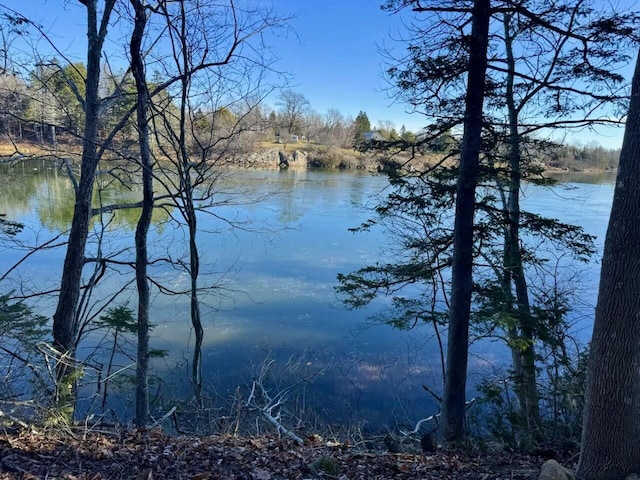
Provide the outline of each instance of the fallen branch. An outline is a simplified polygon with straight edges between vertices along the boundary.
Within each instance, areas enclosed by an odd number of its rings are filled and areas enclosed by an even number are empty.
[[[253,381],[251,392],[247,400],[246,404],[259,410],[266,420],[276,428],[277,432],[294,441],[300,445],[303,445],[303,440],[293,432],[283,426],[280,420],[280,412],[274,416],[273,414],[273,410],[281,406],[286,396],[286,390],[278,394],[275,399],[272,399],[264,388],[261,383],[263,376],[261,375],[258,381]],[[259,389],[261,394],[266,401],[266,405],[262,406],[257,405],[255,401],[256,393],[256,389]],[[267,368],[273,363],[273,359],[266,367]]]
[[[276,428],[277,432],[292,440],[298,444],[303,445],[303,440],[292,431],[283,426],[281,419],[281,412],[280,408],[284,405],[286,398],[292,387],[285,388],[272,397],[264,386],[265,379],[271,367],[276,361],[269,357],[264,360],[260,370],[257,379],[253,381],[251,391],[245,404],[250,407],[259,410],[266,420]],[[277,414],[273,413],[277,410]]]
[[[166,413],[160,418],[157,420],[150,426],[147,428],[153,428],[158,426],[167,419],[173,415],[176,411],[176,407],[174,406]]]
[[[265,410],[261,410],[261,412],[266,419],[276,428],[278,432],[283,434],[286,437],[294,441],[299,445],[303,445],[303,440],[297,435],[291,431],[287,429],[280,423],[279,419],[280,415],[278,413],[277,417],[274,417]]]
[[[422,419],[418,421],[415,425],[414,429],[411,431],[405,431],[401,430],[400,432],[403,436],[403,440],[409,436],[418,433],[423,423],[430,421],[435,421],[437,425],[438,418],[441,416],[441,413],[438,413]],[[474,404],[477,399],[477,397],[472,398],[472,399],[465,403],[465,409],[470,408]],[[423,386],[425,389],[427,388]]]
[[[16,417],[9,413],[7,413],[2,410],[0,410],[0,417],[4,417],[16,424],[25,429],[30,429],[29,425]]]

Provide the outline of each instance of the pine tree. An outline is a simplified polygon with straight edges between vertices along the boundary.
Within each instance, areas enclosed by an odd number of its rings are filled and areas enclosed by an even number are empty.
[[[354,147],[357,148],[361,147],[366,141],[365,134],[371,130],[371,125],[366,113],[364,111],[360,111],[355,120],[354,131],[355,129],[354,138]]]

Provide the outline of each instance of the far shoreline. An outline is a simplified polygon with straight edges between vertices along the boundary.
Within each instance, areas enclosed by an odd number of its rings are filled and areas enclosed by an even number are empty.
[[[296,169],[382,172],[386,162],[395,161],[408,165],[410,169],[417,171],[434,165],[442,159],[441,155],[433,153],[411,155],[403,151],[391,152],[384,152],[372,150],[363,152],[357,150],[305,142],[281,144],[273,142],[260,142],[249,151],[232,154],[234,158],[229,161],[222,161],[225,167],[241,169]],[[30,142],[13,142],[5,140],[0,142],[0,163],[14,164],[26,160],[67,161],[74,166],[78,166],[81,159],[81,150],[79,145],[64,143],[55,146],[34,144]],[[588,176],[612,175],[618,168],[599,168],[592,165],[586,165],[581,169],[575,162],[570,165],[551,165],[539,164],[545,174],[552,177],[577,174]]]

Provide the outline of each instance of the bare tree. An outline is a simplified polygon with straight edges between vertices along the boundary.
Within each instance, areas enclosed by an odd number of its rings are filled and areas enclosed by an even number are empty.
[[[279,96],[276,104],[279,108],[283,125],[281,125],[287,129],[288,134],[300,134],[303,127],[302,123],[305,114],[308,110],[310,106],[309,102],[303,94],[289,90],[283,90]]]
[[[101,58],[109,24],[116,0],[104,0],[102,8],[98,10],[98,0],[82,0],[82,4],[86,7],[87,19],[87,58],[86,95],[83,100],[84,118],[82,157],[80,178],[75,193],[76,199],[73,218],[64,263],[58,302],[53,318],[53,329],[54,347],[72,362],[76,351],[79,326],[77,309],[79,298],[83,268],[86,262],[85,255],[92,204],[92,196],[96,171],[102,153],[98,139],[99,116],[101,104],[99,96],[99,85],[101,69]],[[71,393],[60,389],[66,384],[65,377],[72,372],[68,362],[60,362],[57,373],[58,391],[58,401],[63,404],[72,400]]]
[[[148,10],[142,0],[129,0],[134,10],[134,27],[130,42],[131,68],[137,90],[136,110],[140,160],[140,164],[142,168],[142,184],[143,196],[141,212],[135,234],[136,257],[135,266],[138,300],[137,332],[138,338],[137,352],[136,411],[136,425],[143,428],[146,424],[149,416],[149,394],[148,383],[150,323],[149,319],[150,299],[150,285],[147,272],[148,261],[147,244],[147,237],[154,207],[153,162],[150,145],[149,111],[150,95],[145,72],[142,44],[148,19]]]
[[[83,108],[84,122],[82,129],[83,154],[80,164],[80,176],[77,180],[68,161],[68,170],[75,188],[75,207],[64,264],[53,328],[54,346],[60,357],[57,372],[59,389],[57,396],[59,404],[73,406],[74,393],[71,380],[75,371],[75,353],[85,326],[82,319],[83,303],[95,282],[102,276],[103,267],[109,263],[103,258],[87,258],[86,251],[91,216],[126,208],[144,207],[136,238],[137,256],[136,267],[141,300],[139,304],[140,338],[139,376],[141,380],[141,390],[146,390],[145,381],[148,350],[144,337],[148,334],[148,312],[143,311],[148,308],[149,276],[145,269],[148,262],[144,238],[148,229],[154,198],[152,180],[153,159],[149,139],[149,102],[155,97],[170,101],[167,108],[172,108],[170,96],[162,93],[205,70],[218,68],[234,60],[252,57],[251,50],[260,46],[260,32],[275,25],[273,17],[253,18],[250,10],[238,9],[230,1],[209,18],[218,22],[213,28],[198,30],[198,34],[207,33],[205,37],[186,40],[203,41],[198,55],[193,55],[184,69],[160,76],[161,80],[149,82],[144,73],[145,63],[152,54],[161,58],[172,57],[172,50],[164,50],[145,28],[145,16],[158,11],[166,2],[159,2],[153,8],[143,0],[131,2],[135,17],[131,46],[133,81],[129,70],[118,76],[111,75],[109,84],[100,83],[101,73],[110,69],[101,64],[103,47],[116,2],[112,0],[81,0],[87,12],[88,54],[86,73],[78,66],[68,62],[69,67],[61,67],[54,72],[63,76],[66,85]],[[143,201],[125,205],[111,205],[94,208],[91,204],[98,163],[106,154],[137,161],[118,166],[105,173],[131,175],[132,171],[129,167],[133,163],[141,167],[143,176]],[[242,108],[239,101],[235,112],[215,111],[216,135],[225,138],[241,125],[246,125],[253,108]],[[136,111],[139,143],[141,147],[140,158],[130,158],[127,153],[113,150],[115,139],[119,130],[132,127],[131,118]],[[206,17],[194,2],[187,13],[193,25]],[[141,394],[138,422],[146,422],[148,408]],[[218,153],[216,145],[206,144],[203,165],[209,160],[212,152]],[[97,267],[83,286],[83,272],[88,263]],[[244,104],[250,104],[254,92],[245,91]],[[233,124],[220,128],[228,114],[234,118]],[[155,48],[155,52],[143,51],[143,45]],[[120,117],[105,120],[106,113]],[[243,72],[235,72],[240,84]],[[132,266],[132,262],[120,261],[120,265]],[[185,120],[187,130],[192,124],[191,119]],[[243,50],[254,38],[257,42]],[[47,36],[34,24],[41,36]],[[19,17],[20,21],[29,22],[25,17]],[[189,167],[188,176],[194,171]]]
[[[309,142],[312,140],[317,141],[318,137],[324,130],[323,118],[320,114],[314,111],[308,111],[304,117],[303,124],[303,129],[302,131],[305,137],[307,142]]]
[[[223,186],[227,174],[223,167],[232,164],[241,153],[246,153],[247,138],[264,129],[262,116],[257,112],[260,103],[272,89],[264,80],[264,73],[271,60],[259,45],[252,45],[253,55],[233,55],[232,51],[241,49],[260,33],[285,21],[266,9],[258,8],[239,11],[231,1],[227,6],[212,2],[185,1],[178,3],[161,3],[157,15],[164,22],[171,50],[163,65],[166,74],[175,79],[178,93],[171,98],[157,98],[153,103],[153,129],[158,149],[165,161],[158,168],[156,179],[167,193],[156,198],[176,207],[178,212],[172,218],[188,230],[188,259],[175,261],[190,275],[188,289],[169,293],[189,295],[190,317],[195,336],[191,368],[191,377],[197,402],[202,402],[202,348],[204,333],[201,311],[201,292],[219,289],[217,281],[207,285],[201,285],[201,260],[198,246],[199,234],[204,233],[197,217],[207,214],[217,216],[230,227],[248,228],[238,222],[219,217],[215,210],[217,206],[253,202],[256,198],[241,189],[230,191]],[[206,63],[206,68],[195,68]],[[228,53],[216,56],[214,52]]]
[[[321,136],[319,140],[322,144],[339,146],[346,148],[351,148],[353,143],[354,133],[354,120],[345,118],[339,110],[332,108],[327,110],[323,116],[323,128]]]
[[[27,85],[22,78],[13,74],[0,74],[0,106],[1,118],[0,133],[4,134],[12,138],[22,139],[23,133],[23,120],[29,107],[30,101]]]

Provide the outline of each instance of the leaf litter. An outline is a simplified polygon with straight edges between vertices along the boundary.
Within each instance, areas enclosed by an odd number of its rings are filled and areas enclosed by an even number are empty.
[[[288,440],[267,436],[249,438],[226,435],[204,437],[172,436],[164,434],[159,428],[147,431],[136,430],[118,434],[92,433],[88,432],[72,435],[55,435],[29,432],[13,433],[0,433],[0,480],[104,480],[109,479],[160,480],[206,480],[217,479],[240,480],[306,480],[319,479],[342,480],[445,480],[449,479],[472,480],[526,480],[538,478],[542,461],[540,457],[504,452],[490,452],[438,451],[428,454],[373,453],[337,442],[326,442],[317,436],[309,437],[302,447]]]

